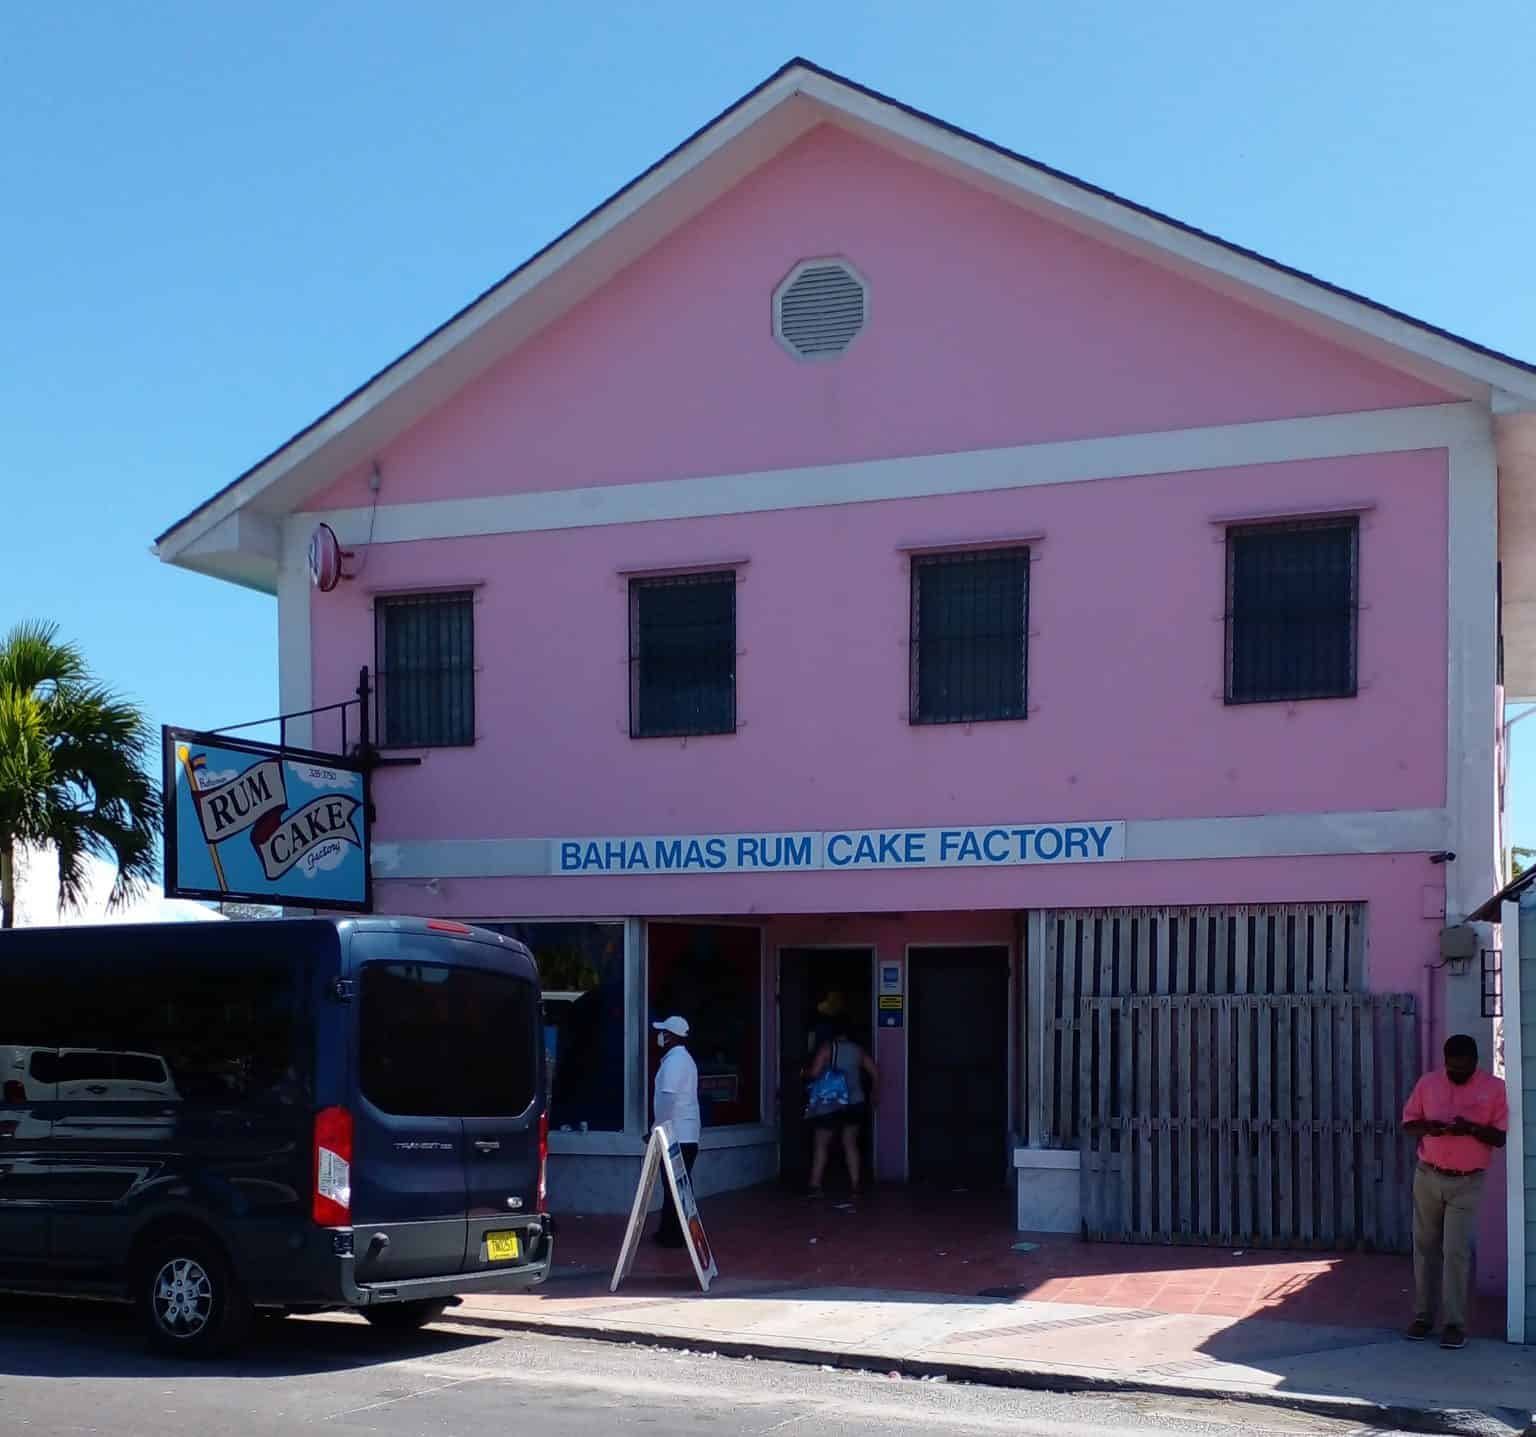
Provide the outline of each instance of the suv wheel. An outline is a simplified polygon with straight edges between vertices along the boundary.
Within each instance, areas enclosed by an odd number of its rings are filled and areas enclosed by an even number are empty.
[[[229,1350],[244,1337],[252,1309],[236,1284],[228,1262],[214,1243],[199,1235],[190,1233],[161,1240],[147,1251],[137,1270],[134,1296],[140,1319],[152,1347],[163,1353],[199,1358]]]
[[[400,1333],[414,1331],[440,1318],[448,1306],[447,1301],[435,1300],[386,1303],[361,1309],[366,1320],[381,1330]]]

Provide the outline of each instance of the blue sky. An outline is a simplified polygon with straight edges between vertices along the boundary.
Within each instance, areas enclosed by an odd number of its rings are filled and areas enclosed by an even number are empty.
[[[260,7],[72,2],[7,8],[0,30],[0,259],[5,297],[0,359],[0,629],[25,616],[56,619],[109,681],[143,701],[156,721],[212,727],[276,712],[276,601],[158,565],[147,553],[152,538],[796,53],[1056,166],[1519,357],[1536,358],[1531,80],[1536,8],[1524,0],[1447,5],[1408,0],[1303,0],[1262,8],[1221,0],[812,3],[450,4],[276,0]],[[1536,724],[1515,730],[1515,839],[1536,844]]]

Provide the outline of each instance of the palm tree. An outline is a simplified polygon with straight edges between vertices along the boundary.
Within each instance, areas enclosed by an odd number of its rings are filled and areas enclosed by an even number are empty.
[[[79,908],[84,896],[89,854],[114,862],[117,871],[108,906],[117,906],[141,894],[155,876],[162,807],[158,788],[144,767],[155,749],[153,731],[143,711],[93,680],[77,647],[59,640],[54,624],[22,623],[0,641],[0,929],[14,926],[16,863],[22,845],[52,846],[59,856],[59,908]]]

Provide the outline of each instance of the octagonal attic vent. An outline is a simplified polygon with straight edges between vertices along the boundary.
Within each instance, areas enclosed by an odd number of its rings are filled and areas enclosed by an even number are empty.
[[[776,338],[789,352],[802,359],[822,359],[835,357],[846,351],[863,328],[868,314],[868,288],[862,277],[846,262],[830,258],[800,262],[774,293],[774,330]]]

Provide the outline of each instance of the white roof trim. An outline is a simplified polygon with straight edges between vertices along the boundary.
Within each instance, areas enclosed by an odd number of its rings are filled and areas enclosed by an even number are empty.
[[[480,297],[439,330],[362,386],[358,391],[162,536],[155,548],[160,557],[173,562],[187,545],[232,513],[245,506],[444,359],[670,189],[797,94],[794,72],[786,72],[680,147],[671,157],[608,201],[551,246]],[[782,139],[784,144],[816,122],[807,116]],[[658,239],[684,221],[676,220],[667,225]]]
[[[1419,357],[1447,371],[1525,398],[1536,398],[1536,374],[1336,290],[1324,282],[1295,274],[1262,257],[1248,255],[1213,237],[1208,238],[1084,183],[1048,170],[851,85],[812,71],[803,82],[804,93],[855,122],[903,141],[911,149],[928,151],[1043,203],[1055,211],[1087,221],[1098,232],[1140,242],[1138,246],[1186,261],[1191,265],[1378,339],[1402,353]]]
[[[729,186],[814,125],[829,120],[1111,241],[1152,257],[1284,316],[1486,403],[1499,390],[1502,404],[1536,403],[1536,373],[1230,246],[996,147],[797,60],[705,128],[332,410],[161,536],[155,551],[162,561],[188,563],[190,546],[231,515],[258,502],[267,514],[289,513],[318,488],[363,459],[717,198]],[[527,304],[521,333],[493,338],[491,328]]]

